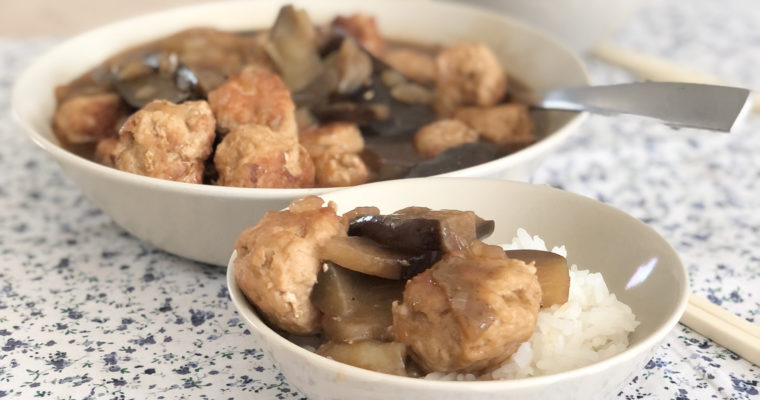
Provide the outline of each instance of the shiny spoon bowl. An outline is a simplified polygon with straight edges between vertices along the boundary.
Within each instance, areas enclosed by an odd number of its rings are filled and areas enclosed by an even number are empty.
[[[742,88],[691,83],[669,82],[638,82],[603,86],[587,86],[557,89],[541,93],[517,91],[513,93],[516,99],[523,101],[537,108],[561,110],[582,111],[606,115],[627,114],[655,119],[672,127],[683,127],[730,132],[749,107],[750,90]]]

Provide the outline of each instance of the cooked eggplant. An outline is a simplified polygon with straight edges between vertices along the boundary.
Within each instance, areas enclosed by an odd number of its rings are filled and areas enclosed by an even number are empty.
[[[360,341],[351,344],[345,343],[334,343],[328,342],[322,345],[317,349],[317,353],[335,360],[341,362],[361,368],[395,375],[406,376],[406,369],[405,365],[406,353],[406,345],[395,342]]]
[[[542,307],[550,307],[556,304],[563,304],[567,302],[569,294],[570,278],[566,258],[552,252],[536,250],[506,250],[507,257],[518,259],[528,263],[534,262],[536,269],[536,275],[542,290],[542,296],[541,303]]]
[[[335,265],[328,262],[319,274],[311,296],[312,302],[323,314],[322,320],[323,332],[327,339],[334,342],[350,342],[367,339],[386,340],[391,340],[389,328],[392,324],[391,304],[402,297],[404,286],[404,281],[383,279],[355,272]]]
[[[409,207],[388,215],[371,215],[358,218],[349,223],[349,235],[367,237],[387,247],[404,252],[418,253],[428,251],[450,251],[462,249],[468,245],[472,240],[488,236],[493,230],[494,222],[484,220],[471,211],[441,210],[432,210],[422,207]]]
[[[138,109],[155,100],[166,100],[176,104],[197,96],[198,79],[193,72],[178,61],[175,54],[157,53],[151,53],[140,61],[135,61],[113,69],[114,87],[125,102],[131,106]]]
[[[269,33],[269,40],[266,46],[267,53],[277,67],[287,87],[292,91],[297,91],[305,87],[323,72],[323,64],[319,54],[317,33],[307,14],[304,10],[296,10],[291,4],[281,8],[273,27]]]
[[[320,249],[322,259],[329,261],[348,269],[365,274],[388,279],[407,279],[432,266],[441,256],[441,251],[432,249],[423,249],[413,252],[400,251],[381,246],[369,238],[357,236],[350,236],[346,237],[335,237],[326,242]]]

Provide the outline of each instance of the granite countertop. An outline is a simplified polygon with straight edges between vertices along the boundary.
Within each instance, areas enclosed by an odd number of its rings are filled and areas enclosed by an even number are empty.
[[[0,325],[0,398],[18,399],[41,398],[223,398],[304,399],[281,375],[238,316],[227,294],[224,268],[199,264],[162,252],[126,233],[91,203],[46,154],[23,135],[10,116],[9,92],[14,78],[31,59],[60,39],[0,39]],[[622,117],[592,117],[536,173],[532,180],[588,196],[622,209],[652,226],[679,252],[689,272],[692,290],[751,322],[760,323],[760,117],[751,115],[730,135],[688,130],[674,131],[651,122]],[[615,44],[668,59],[720,76],[735,84],[760,89],[760,10],[753,0],[699,1],[652,0],[612,39]],[[655,351],[652,360],[620,388],[620,399],[760,399],[760,368],[680,324]],[[595,83],[616,83],[633,79],[624,71],[587,57],[590,73]]]

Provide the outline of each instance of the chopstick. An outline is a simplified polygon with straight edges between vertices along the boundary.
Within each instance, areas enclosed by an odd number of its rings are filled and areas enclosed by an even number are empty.
[[[590,50],[593,56],[608,63],[616,65],[628,70],[641,78],[654,81],[686,82],[727,86],[732,86],[714,76],[696,71],[662,59],[608,44],[601,44]],[[753,111],[760,113],[760,93],[754,93],[751,98]]]
[[[760,326],[755,325],[714,304],[708,300],[691,293],[686,310],[680,320],[681,323],[730,350],[752,363],[760,366]]]

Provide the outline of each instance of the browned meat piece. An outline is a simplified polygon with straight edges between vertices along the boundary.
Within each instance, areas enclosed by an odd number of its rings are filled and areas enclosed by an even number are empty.
[[[511,103],[490,107],[468,107],[460,109],[455,112],[454,117],[462,121],[481,134],[483,138],[500,145],[531,142],[535,140],[534,125],[526,106],[518,103]]]
[[[241,126],[250,125],[263,125],[268,127],[272,130],[294,138],[297,134],[297,128],[295,118],[295,106],[291,98],[290,93],[281,79],[278,75],[258,66],[248,66],[240,74],[232,77],[220,87],[210,92],[208,96],[209,103],[216,117],[218,125],[223,129],[231,131]]]
[[[114,152],[118,143],[118,137],[109,137],[98,142],[95,149],[94,156],[94,160],[99,163],[106,166],[110,167],[114,167],[115,159],[114,161],[115,156]]]
[[[235,275],[237,283],[248,299],[252,301],[267,318],[281,328],[296,334],[310,334],[319,332],[320,313],[312,304],[310,296],[322,263],[318,253],[319,246],[335,235],[345,235],[346,227],[342,219],[336,215],[334,203],[329,203],[327,207],[322,207],[323,201],[317,197],[311,196],[291,203],[289,210],[268,212],[255,227],[245,230],[238,238],[235,245],[237,256],[235,263]]]
[[[228,134],[217,146],[214,158],[214,162],[219,174],[218,185],[229,186],[267,188],[288,188],[309,187],[313,185],[314,179],[314,166],[311,159],[305,149],[292,137],[275,132],[263,125],[240,126]]]
[[[355,153],[327,153],[314,159],[316,180],[316,185],[320,187],[336,187],[351,186],[366,183],[369,177],[369,170],[359,155]]]
[[[76,144],[94,142],[116,134],[118,130],[118,124],[126,114],[118,95],[114,93],[78,96],[65,101],[57,108],[53,120],[53,128],[57,136],[66,142]]]
[[[334,19],[332,23],[332,27],[341,29],[350,36],[354,37],[365,49],[377,57],[382,57],[387,50],[387,44],[380,34],[377,27],[376,22],[374,17],[359,13],[348,16],[339,16]]]
[[[436,64],[434,58],[427,54],[410,49],[401,49],[397,50],[389,51],[384,60],[391,66],[400,72],[406,77],[417,82],[425,84],[433,84],[436,78]]]
[[[511,356],[521,344],[529,339],[535,329],[541,296],[541,290],[535,275],[535,268],[515,259],[508,259],[500,247],[473,242],[472,247],[462,252],[450,252],[430,269],[418,275],[408,282],[404,292],[403,303],[394,303],[393,312],[396,341],[407,344],[411,350],[413,357],[426,372],[469,372],[478,373],[499,364]]]
[[[461,121],[453,119],[443,119],[428,124],[420,128],[416,133],[414,137],[414,145],[418,153],[426,158],[433,158],[447,149],[458,146],[465,143],[476,142],[478,139],[478,133]]]
[[[507,76],[496,57],[490,49],[481,43],[462,43],[445,49],[436,58],[437,71],[436,86],[437,95],[436,110],[441,116],[449,116],[455,110],[461,106],[473,105],[478,106],[491,106],[496,104],[506,95],[507,83]]]
[[[308,129],[300,133],[299,141],[307,150],[311,156],[315,158],[329,152],[336,153],[356,153],[361,152],[364,148],[364,141],[359,129],[355,124],[338,122],[318,127],[314,129]]]
[[[177,105],[160,99],[150,103],[129,118],[119,132],[119,141],[113,154],[115,167],[121,170],[152,177],[190,183],[202,183],[203,163],[211,152],[215,133],[215,121],[209,105],[204,101],[192,101]]]
[[[358,127],[354,124],[339,122],[304,131],[300,136],[300,142],[306,149],[314,162],[316,178],[316,185],[322,187],[332,187],[349,186],[366,183],[369,177],[369,171],[364,162],[358,154],[364,147],[364,140]]]

